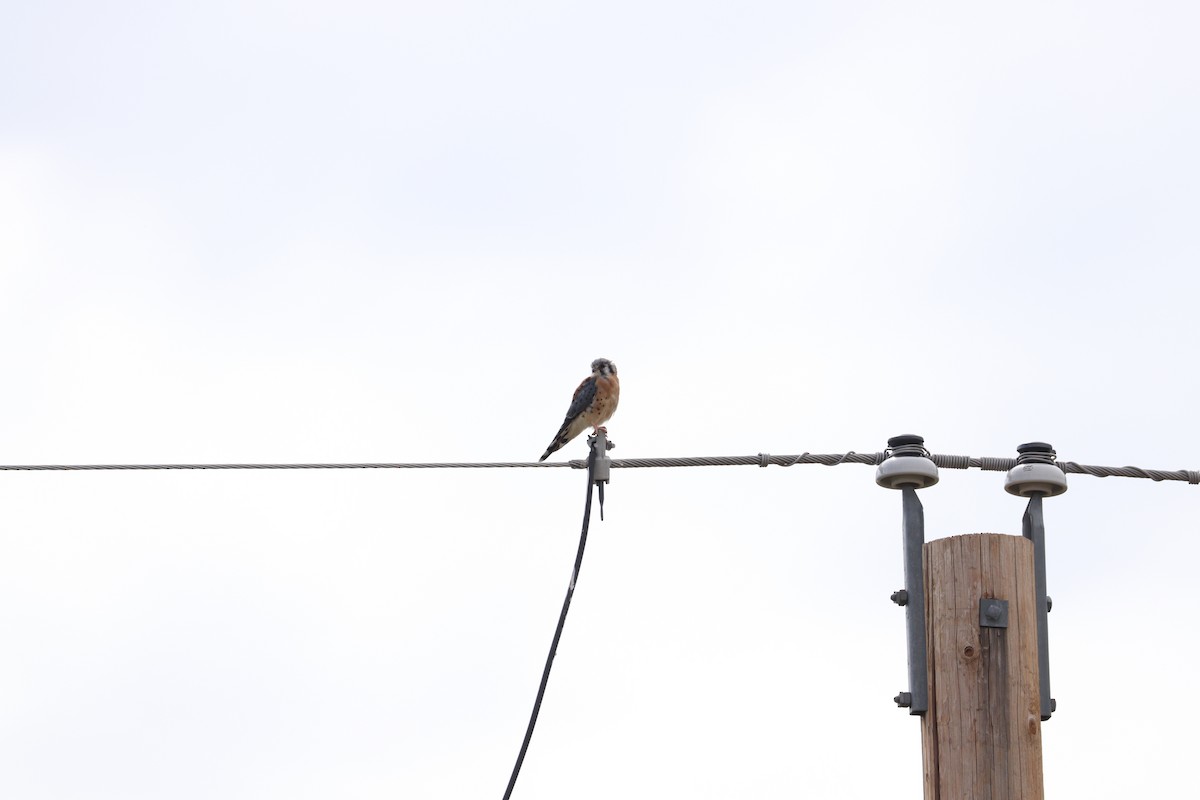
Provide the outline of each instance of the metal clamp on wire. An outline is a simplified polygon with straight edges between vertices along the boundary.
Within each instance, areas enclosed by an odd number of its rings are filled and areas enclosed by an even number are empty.
[[[604,486],[610,481],[611,459],[606,453],[616,445],[608,441],[606,429],[600,426],[595,434],[588,437],[588,442],[591,449],[590,462],[590,478],[598,488],[598,498],[600,510],[600,519],[604,520]]]
[[[608,441],[605,428],[599,428],[597,433],[588,437],[588,442],[592,452],[592,479],[598,484],[609,482],[611,466],[611,459],[606,452],[616,446]]]

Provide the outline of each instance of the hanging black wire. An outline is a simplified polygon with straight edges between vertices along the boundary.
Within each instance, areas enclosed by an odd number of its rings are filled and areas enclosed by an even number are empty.
[[[530,742],[544,696],[552,664],[555,656],[580,570],[586,544],[592,504],[595,450],[591,449],[587,462],[588,475],[586,500],[579,543],[570,582],[563,603],[557,625],[545,664],[541,680],[525,735],[504,795],[504,800],[510,800],[513,790]]]

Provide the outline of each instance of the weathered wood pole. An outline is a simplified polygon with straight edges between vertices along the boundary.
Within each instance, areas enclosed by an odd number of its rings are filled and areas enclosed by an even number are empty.
[[[925,800],[1043,800],[1043,789],[1035,579],[1033,543],[1024,537],[994,534],[968,534],[931,541],[923,545],[927,635],[929,707],[921,722]],[[1006,619],[1002,619],[1003,603],[987,603],[992,600],[1007,601]]]

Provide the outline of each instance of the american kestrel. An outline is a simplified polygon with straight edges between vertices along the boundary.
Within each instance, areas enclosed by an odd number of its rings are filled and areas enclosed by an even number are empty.
[[[574,393],[570,407],[558,432],[539,461],[543,461],[590,426],[594,431],[603,423],[610,419],[617,408],[620,388],[615,365],[607,359],[599,358],[591,363],[592,374],[581,383]]]

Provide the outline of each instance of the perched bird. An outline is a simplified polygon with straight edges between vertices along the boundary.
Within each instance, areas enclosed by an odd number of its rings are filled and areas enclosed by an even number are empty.
[[[591,363],[592,374],[582,382],[576,390],[561,427],[539,461],[543,461],[590,426],[595,433],[601,424],[610,419],[617,408],[620,388],[615,365],[607,359],[599,358]]]

